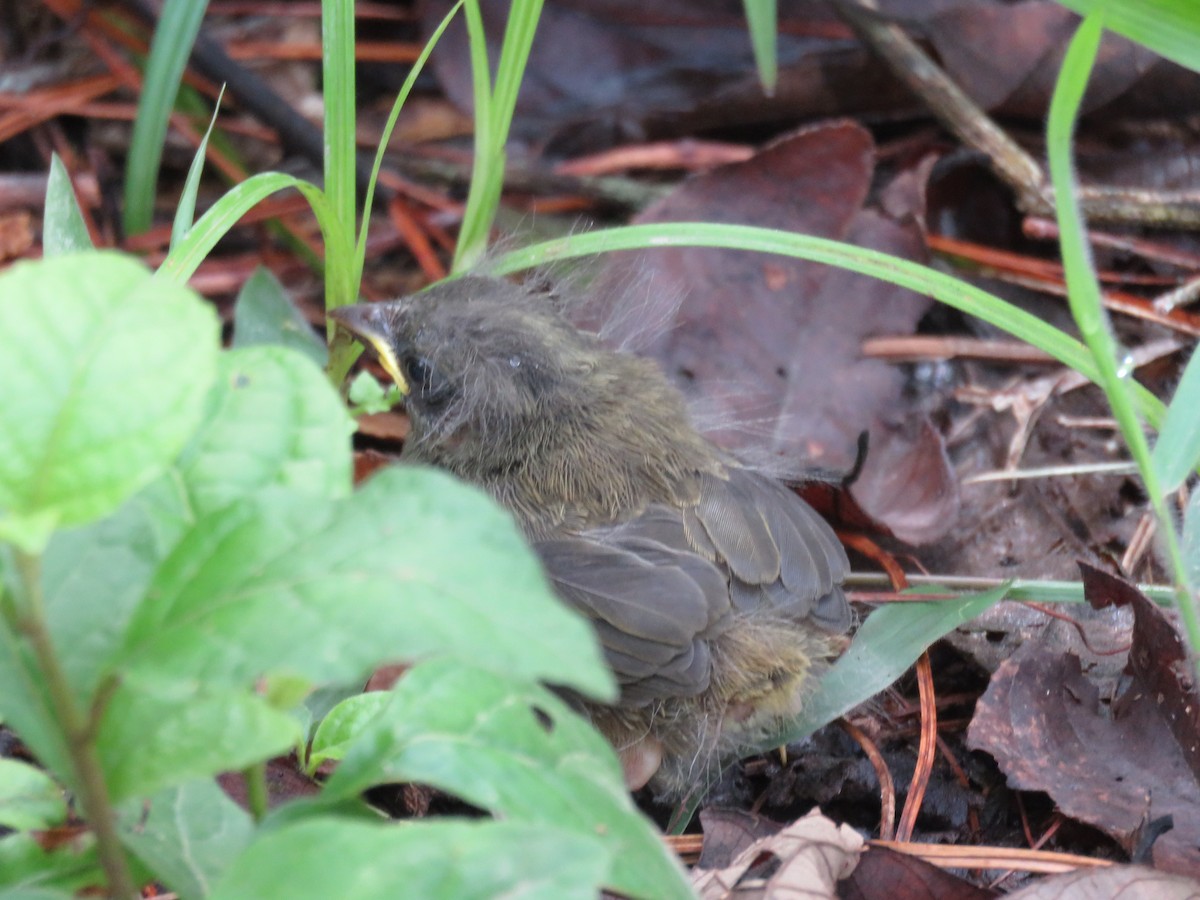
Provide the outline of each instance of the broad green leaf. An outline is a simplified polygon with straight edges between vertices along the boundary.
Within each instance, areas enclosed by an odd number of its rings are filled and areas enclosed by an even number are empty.
[[[42,848],[39,836],[29,832],[23,832],[0,837],[0,900],[67,900],[77,896],[76,891],[97,886],[103,883],[103,875],[97,859],[94,842],[89,835],[50,851]]]
[[[416,824],[374,824],[323,819],[290,825],[262,835],[237,859],[211,896],[212,900],[240,900],[251,897],[285,897],[291,900],[326,900],[333,897],[378,900],[405,897],[433,900],[487,900],[504,897],[538,900],[588,900],[595,897],[609,861],[604,847],[596,838],[560,832],[552,828],[505,822],[470,822],[450,820]]]
[[[114,514],[87,526],[56,532],[46,550],[42,565],[46,623],[57,647],[62,648],[61,663],[81,708],[89,705],[103,663],[120,645],[131,614],[143,596],[155,571],[193,520],[177,475],[167,472],[121,506]]]
[[[51,257],[93,249],[93,243],[77,201],[69,175],[57,153],[53,153],[48,178],[43,223],[43,257]]]
[[[981,614],[1004,597],[1009,589],[1005,586],[991,591],[954,600],[892,603],[873,611],[859,629],[848,649],[821,678],[814,695],[808,699],[803,713],[780,734],[762,743],[762,748],[775,747],[802,739],[887,688],[909,668],[929,646],[960,625]]]
[[[159,15],[146,64],[126,165],[124,225],[127,233],[134,234],[147,230],[151,223],[155,189],[168,122],[185,68],[207,7],[207,0],[166,0]]]
[[[214,311],[187,289],[154,280],[138,262],[111,252],[88,252],[39,262],[19,263],[0,275],[0,410],[0,508],[17,520],[52,514],[62,525],[82,524],[105,516],[155,477],[175,457],[199,421],[216,365],[218,324]]]
[[[354,741],[392,702],[391,693],[383,691],[373,691],[350,697],[337,704],[322,720],[313,735],[308,767],[311,772],[327,759],[341,760]]]
[[[1200,353],[1194,350],[1167,410],[1166,416],[1153,449],[1152,460],[1159,477],[1161,489],[1168,492],[1176,490],[1200,463]]]
[[[324,797],[330,801],[349,798],[370,786],[393,781],[413,781],[437,787],[510,821],[546,825],[563,832],[600,837],[613,854],[613,866],[604,884],[631,897],[691,897],[676,860],[666,850],[656,832],[633,805],[624,784],[622,770],[610,746],[582,718],[548,690],[501,679],[479,668],[442,659],[415,666],[392,690],[393,701],[364,731],[328,781]]]
[[[127,802],[119,812],[119,826],[122,843],[154,876],[184,900],[208,897],[215,883],[250,842],[255,832],[250,815],[240,807],[209,777],[186,782],[160,792],[147,799],[138,798]]]
[[[33,887],[19,887],[8,889],[0,889],[0,900],[72,900],[76,895],[71,892],[51,888]]]
[[[197,517],[270,485],[279,485],[329,498],[345,496],[351,489],[352,463],[349,439],[355,427],[339,397],[318,367],[301,354],[283,347],[258,346],[232,350],[221,355],[216,383],[209,398],[206,418],[180,457],[177,468]]]
[[[60,824],[65,821],[67,814],[66,800],[63,789],[41,769],[17,760],[0,758],[0,827],[13,829],[18,831],[49,828]]]
[[[98,731],[97,747],[113,803],[132,797],[143,796],[195,778],[235,770],[286,751],[296,743],[299,729],[294,720],[247,690],[161,678],[135,678],[127,675],[108,702]]]
[[[612,682],[589,625],[558,602],[510,517],[481,492],[435,470],[396,466],[378,473],[353,495],[337,502],[306,493],[270,490],[201,519],[160,568],[113,664],[167,677],[200,678],[215,684],[245,685],[264,673],[287,672],[318,682],[340,682],[359,677],[381,662],[449,653],[515,677],[547,679],[598,697],[613,697]]]
[[[348,398],[355,407],[355,411],[360,414],[370,414],[388,411],[400,401],[402,395],[394,384],[385,389],[368,371],[361,371],[351,383],[348,392]]]
[[[326,346],[288,296],[282,285],[267,268],[260,266],[255,270],[239,292],[234,309],[233,347],[239,348],[263,344],[285,346],[302,353],[318,366],[324,367],[328,355]]]
[[[8,728],[12,729],[32,751],[41,764],[67,786],[74,786],[73,771],[65,739],[52,712],[46,693],[45,678],[35,664],[26,642],[12,632],[4,617],[0,617],[0,696],[0,717]]]
[[[1063,5],[1083,15],[1097,12],[1101,13],[1103,26],[1148,47],[1165,58],[1195,71],[1200,71],[1200,5],[1193,0],[1059,0]]]

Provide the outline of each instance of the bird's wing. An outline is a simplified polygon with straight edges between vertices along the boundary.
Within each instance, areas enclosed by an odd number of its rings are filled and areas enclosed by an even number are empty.
[[[668,697],[697,696],[709,686],[712,665],[708,641],[724,629],[732,610],[727,576],[712,562],[690,548],[679,509],[656,504],[634,519],[617,525],[598,527],[576,534],[543,539],[534,545],[560,597],[591,620],[622,689],[622,704],[639,705]]]
[[[844,549],[829,526],[811,507],[780,482],[737,465],[726,467],[726,476],[702,475],[698,503],[681,514],[689,541],[704,556],[727,566],[733,575],[730,588],[734,609],[747,612],[766,606],[790,618],[806,619],[831,632],[844,632],[851,623],[851,611],[840,586],[850,568]]]

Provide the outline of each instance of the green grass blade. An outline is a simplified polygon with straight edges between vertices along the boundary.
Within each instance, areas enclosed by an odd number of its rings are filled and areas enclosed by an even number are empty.
[[[1200,4],[1193,0],[1059,0],[1063,5],[1081,14],[1102,13],[1104,27],[1144,45],[1165,58],[1196,71],[1200,71]]]
[[[1179,611],[1192,648],[1200,647],[1200,616],[1191,587],[1175,523],[1166,506],[1165,497],[1132,396],[1130,364],[1119,347],[1102,306],[1099,285],[1078,199],[1078,187],[1072,159],[1072,140],[1078,112],[1103,32],[1103,22],[1099,14],[1084,19],[1068,47],[1051,101],[1047,130],[1047,147],[1050,175],[1056,198],[1056,213],[1068,298],[1073,317],[1094,360],[1098,384],[1103,389],[1123,437],[1138,468],[1158,522],[1160,539],[1166,552],[1177,591]]]
[[[153,38],[143,78],[143,86],[132,134],[126,168],[126,182],[124,194],[124,226],[127,234],[136,234],[146,230],[152,223],[155,190],[168,123],[180,82],[207,7],[207,0],[165,0]]]
[[[215,203],[196,223],[187,236],[171,249],[155,275],[180,283],[186,282],[218,241],[255,205],[272,194],[290,187],[298,189],[308,200],[323,230],[331,218],[324,194],[312,184],[283,173],[268,172],[253,176],[230,190]]]
[[[776,88],[778,75],[777,54],[777,13],[776,0],[743,0],[752,47],[761,85],[766,95],[773,96]]]
[[[456,274],[470,268],[482,257],[501,196],[506,156],[505,148],[518,94],[542,7],[542,0],[515,0],[510,11],[497,70],[494,91],[487,86],[489,78],[485,36],[477,2],[468,0],[465,11],[471,45],[475,100],[475,153],[471,183],[452,268]]]
[[[173,223],[170,244],[172,249],[185,237],[193,225],[196,199],[207,150],[208,142],[215,126],[225,88],[222,86],[212,113],[208,127],[196,151],[187,176]]]
[[[1152,453],[1152,460],[1163,489],[1168,492],[1176,490],[1200,464],[1200,352],[1194,350],[1167,410],[1166,417]]]
[[[356,115],[354,40],[354,12],[352,0],[322,0],[322,36],[325,148],[325,191],[331,211],[344,227],[352,227],[357,218],[355,125]],[[339,297],[336,306],[353,300]]]
[[[487,213],[487,208],[497,208],[502,186],[493,157],[496,143],[492,123],[493,95],[486,33],[477,0],[465,0],[464,13],[469,42],[473,93],[474,149],[470,184],[451,269],[456,272],[469,268],[474,259],[478,258],[486,244],[492,220]],[[503,171],[504,160],[502,148],[499,169]]]
[[[358,291],[355,257],[355,239],[357,214],[355,125],[356,121],[354,0],[322,0],[322,40],[325,116],[325,173],[326,221],[322,223],[326,254],[326,308],[330,309],[356,302]],[[326,337],[333,338],[333,327],[331,322]]]
[[[981,614],[1006,596],[1008,585],[984,593],[945,601],[891,603],[871,613],[856,634],[849,648],[821,678],[815,694],[807,702],[803,713],[780,734],[763,743],[763,750],[803,738],[884,690],[905,672],[929,646],[957,627]]]
[[[751,226],[676,222],[598,230],[544,242],[502,255],[490,269],[500,275],[548,264],[554,261],[620,250],[686,246],[743,249],[794,257],[836,266],[882,279],[923,294],[969,314],[974,315],[1039,348],[1090,379],[1098,380],[1099,372],[1086,348],[1074,339],[1045,322],[968,283],[925,266],[887,254],[828,239]],[[1135,384],[1138,400],[1147,419],[1156,425],[1162,420],[1164,406],[1151,393]]]
[[[357,284],[361,279],[362,268],[365,260],[366,242],[376,186],[384,155],[401,111],[428,58],[444,32],[465,1],[457,0],[433,32],[408,74],[394,103],[382,133],[374,161],[364,201],[364,206],[355,255],[356,270],[354,279]]]

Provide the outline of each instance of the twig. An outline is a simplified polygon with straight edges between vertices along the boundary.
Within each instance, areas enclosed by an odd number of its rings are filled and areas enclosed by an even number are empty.
[[[919,738],[917,759],[897,831],[898,837],[905,841],[910,840],[915,830],[918,815],[931,777],[933,765],[937,750],[937,708],[930,659],[927,651],[921,655],[915,666],[921,705],[921,729]]]
[[[892,840],[895,833],[895,812],[896,796],[894,782],[886,762],[875,743],[857,726],[842,718],[838,723],[843,730],[860,745],[875,771],[880,784],[881,804],[880,829],[880,838],[884,840]]]
[[[1032,215],[1053,215],[1054,205],[1053,193],[1044,169],[985,114],[930,58],[901,28],[882,19],[871,0],[834,0],[837,11],[858,36],[888,64],[896,76],[925,103],[940,122],[968,146],[986,155],[995,174],[1015,191],[1019,208]],[[1200,229],[1200,191],[1159,191],[1101,186],[1082,186],[1078,195],[1085,216],[1092,221],[1125,222],[1151,226]]]

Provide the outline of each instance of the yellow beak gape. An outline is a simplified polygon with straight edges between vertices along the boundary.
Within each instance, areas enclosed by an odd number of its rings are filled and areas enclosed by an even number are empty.
[[[410,392],[410,387],[401,370],[400,364],[389,342],[381,337],[367,335],[362,338],[370,343],[382,366],[396,384],[401,394],[407,396]]]

